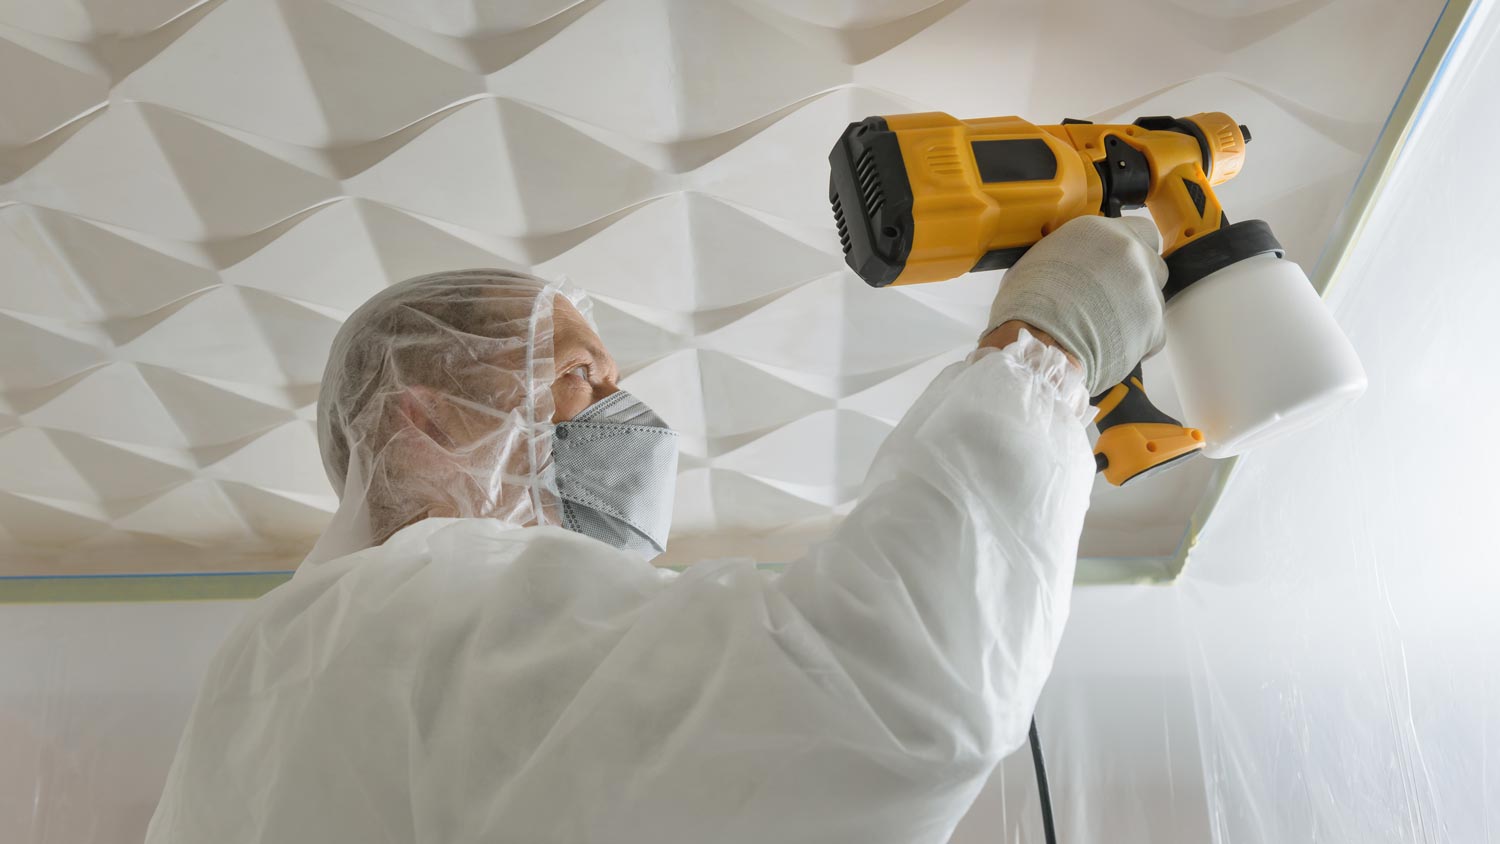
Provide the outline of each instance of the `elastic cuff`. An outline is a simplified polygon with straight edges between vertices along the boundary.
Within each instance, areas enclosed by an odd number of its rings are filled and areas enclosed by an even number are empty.
[[[1023,327],[1018,333],[1017,339],[1003,348],[981,347],[970,354],[967,360],[972,363],[992,354],[1004,355],[1008,360],[1029,371],[1041,382],[1045,384],[1062,404],[1083,424],[1091,423],[1096,411],[1089,403],[1089,397],[1081,368],[1072,364],[1060,349],[1042,343]]]

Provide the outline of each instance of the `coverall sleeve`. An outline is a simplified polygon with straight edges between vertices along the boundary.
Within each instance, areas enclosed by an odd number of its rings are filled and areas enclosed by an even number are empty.
[[[776,586],[823,642],[849,685],[907,759],[927,759],[950,775],[973,778],[976,791],[997,762],[1024,740],[1031,714],[1051,666],[1068,611],[1078,543],[1092,481],[1093,463],[1085,431],[1091,413],[1080,375],[1057,351],[1026,335],[1003,350],[983,349],[943,372],[913,406],[875,457],[860,501],[834,535],[787,568]]]

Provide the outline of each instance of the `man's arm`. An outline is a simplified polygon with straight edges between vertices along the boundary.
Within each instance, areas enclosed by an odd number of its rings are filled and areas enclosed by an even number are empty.
[[[967,759],[979,771],[1023,741],[1029,717],[1050,668],[1066,616],[1078,541],[1094,472],[1085,434],[1088,394],[1160,347],[1162,327],[1160,286],[1167,273],[1157,253],[1158,237],[1148,220],[1074,220],[1030,250],[1007,275],[991,312],[991,326],[973,357],[943,372],[902,421],[875,459],[862,500],[832,539],[789,567],[778,586],[824,639],[870,708],[899,742],[943,765]]]
[[[1000,350],[984,346],[968,361],[945,370],[897,427],[874,460],[861,502],[831,538],[788,567],[777,586],[818,634],[861,698],[908,756],[942,770],[983,778],[996,761],[1024,740],[1027,722],[1050,668],[1067,613],[1078,540],[1092,482],[1093,466],[1085,433],[1086,398],[1080,370],[1028,333]]]

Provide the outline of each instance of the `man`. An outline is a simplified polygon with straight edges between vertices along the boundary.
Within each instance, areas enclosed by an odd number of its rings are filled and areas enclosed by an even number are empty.
[[[1112,385],[1161,344],[1163,267],[1150,221],[1086,218],[1069,223],[1034,247],[1007,275],[979,350],[941,374],[892,433],[873,463],[860,503],[829,538],[774,575],[741,560],[705,561],[678,575],[647,562],[666,542],[676,459],[674,434],[617,383],[618,369],[578,308],[552,285],[494,269],[436,274],[389,287],[353,314],[333,343],[318,414],[325,466],[343,497],[333,524],[292,580],[256,602],[211,665],[147,837],[150,842],[860,842],[944,842],[998,761],[1022,741],[1067,615],[1075,554],[1094,469],[1086,437],[1087,397]]]

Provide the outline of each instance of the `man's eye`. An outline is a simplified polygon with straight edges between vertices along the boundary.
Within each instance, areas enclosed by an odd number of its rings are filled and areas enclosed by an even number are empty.
[[[581,365],[570,370],[569,374],[585,381],[591,381],[591,369],[586,365]]]

